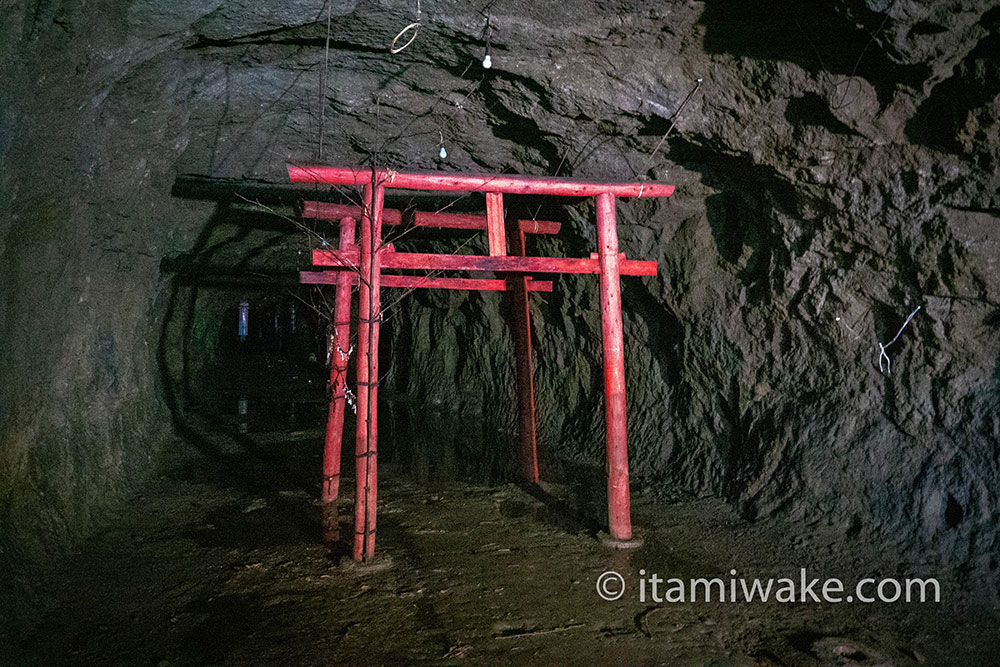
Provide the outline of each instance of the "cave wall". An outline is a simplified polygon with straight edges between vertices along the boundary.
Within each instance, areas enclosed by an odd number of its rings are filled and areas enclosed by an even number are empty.
[[[177,353],[193,295],[174,269],[187,259],[208,266],[218,244],[235,244],[228,258],[242,265],[266,245],[271,267],[296,244],[246,234],[226,203],[177,190],[184,173],[250,182],[285,182],[284,162],[323,159],[332,163],[626,179],[651,177],[678,185],[670,201],[619,204],[621,245],[630,256],[659,261],[657,277],[625,279],[624,292],[631,462],[636,483],[658,491],[723,494],[748,515],[825,521],[923,555],[990,571],[998,544],[1000,403],[1000,183],[1000,69],[995,58],[1000,12],[985,0],[808,3],[786,0],[764,10],[744,2],[608,2],[556,3],[498,2],[489,10],[459,2],[423,2],[423,26],[410,48],[391,56],[385,47],[413,15],[410,4],[386,0],[284,3],[6,0],[0,20],[0,205],[0,549],[16,563],[61,550],[112,501],[155,468],[177,408],[171,402],[185,362]],[[398,304],[392,390],[417,402],[506,421],[512,394],[508,339],[497,299],[436,293]],[[602,448],[596,280],[560,277],[555,291],[534,303],[542,461],[600,465]],[[592,207],[584,202],[550,210],[567,223],[559,238],[536,241],[536,251],[580,256],[596,247]],[[889,342],[915,307],[922,307],[888,352],[892,374],[880,372],[876,344]],[[488,40],[494,67],[481,68]]]

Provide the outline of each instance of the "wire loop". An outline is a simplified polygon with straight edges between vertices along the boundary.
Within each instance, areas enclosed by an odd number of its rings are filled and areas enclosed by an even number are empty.
[[[410,23],[401,30],[392,41],[389,49],[391,54],[396,54],[407,48],[415,39],[421,26],[421,1],[417,0],[416,7],[415,18],[414,22]],[[397,46],[397,42],[409,31],[412,30],[412,34],[406,42],[400,46]]]
[[[397,54],[407,48],[415,39],[421,26],[421,22],[418,20],[404,27],[396,36],[392,41],[389,49],[391,54]],[[412,34],[406,42],[400,46],[396,46],[397,42],[410,30],[412,30]]]

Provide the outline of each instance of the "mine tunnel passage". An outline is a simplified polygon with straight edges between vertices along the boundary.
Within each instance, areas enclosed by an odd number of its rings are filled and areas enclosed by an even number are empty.
[[[220,205],[193,248],[185,255],[163,261],[163,271],[174,274],[174,286],[163,327],[160,366],[173,417],[181,433],[198,434],[195,422],[235,436],[243,450],[225,455],[258,457],[296,481],[296,488],[313,498],[320,493],[324,430],[329,396],[329,336],[332,329],[332,289],[297,284],[297,270],[308,267],[308,253],[322,235],[337,238],[333,225],[318,236],[304,233],[287,219],[274,220],[240,206]],[[380,403],[382,443],[379,457],[389,473],[424,483],[459,479],[474,483],[494,483],[514,480],[513,416],[508,408],[512,369],[484,368],[497,360],[463,358],[462,342],[475,335],[489,339],[504,335],[499,294],[461,296],[395,289],[388,292],[379,349],[382,360]],[[471,232],[445,235],[423,231],[406,234],[405,247],[429,251],[453,247],[479,253],[481,241]],[[459,401],[453,397],[466,388],[442,387],[449,375],[475,378],[476,390]],[[357,314],[352,315],[348,389],[354,393]],[[340,460],[346,478],[354,475],[353,447],[344,446]],[[343,442],[353,443],[355,415],[348,409]],[[212,438],[194,437],[210,455],[218,455]],[[485,341],[503,350],[505,340]],[[508,357],[500,365],[513,365]]]

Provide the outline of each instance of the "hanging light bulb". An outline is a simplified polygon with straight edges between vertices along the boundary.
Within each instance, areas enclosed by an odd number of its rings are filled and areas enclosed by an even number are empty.
[[[439,157],[442,159],[446,159],[448,154],[444,146],[442,145],[439,152]]]
[[[486,16],[486,23],[483,32],[483,36],[485,39],[485,55],[482,61],[482,65],[484,69],[489,69],[492,67],[491,50],[491,45],[493,28],[491,22],[491,16],[487,11]]]

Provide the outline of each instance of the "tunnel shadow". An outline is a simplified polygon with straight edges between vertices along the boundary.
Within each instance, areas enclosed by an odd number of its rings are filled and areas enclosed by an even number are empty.
[[[289,189],[255,182],[236,183],[195,177],[179,177],[172,192],[178,198],[216,201],[215,209],[188,251],[161,261],[161,274],[170,276],[170,285],[159,336],[157,354],[161,391],[176,432],[210,464],[194,473],[191,466],[182,466],[175,475],[209,474],[214,481],[241,493],[264,498],[268,512],[251,512],[235,507],[219,510],[228,514],[212,525],[229,527],[224,531],[191,536],[199,541],[220,541],[237,544],[251,537],[258,546],[269,535],[283,542],[295,540],[295,536],[274,527],[273,522],[267,531],[260,530],[260,517],[274,509],[297,527],[299,541],[308,541],[319,528],[309,498],[318,485],[309,481],[294,461],[241,432],[221,417],[212,404],[212,389],[204,378],[212,369],[207,368],[202,348],[207,343],[203,323],[198,321],[198,298],[231,292],[235,306],[240,294],[283,294],[300,289],[296,267],[274,269],[255,262],[261,255],[301,231],[278,216],[255,210],[250,203],[266,206],[290,205],[300,196]],[[242,251],[254,232],[271,234],[247,251]],[[239,363],[228,350],[230,363]],[[290,488],[303,494],[288,494]]]

